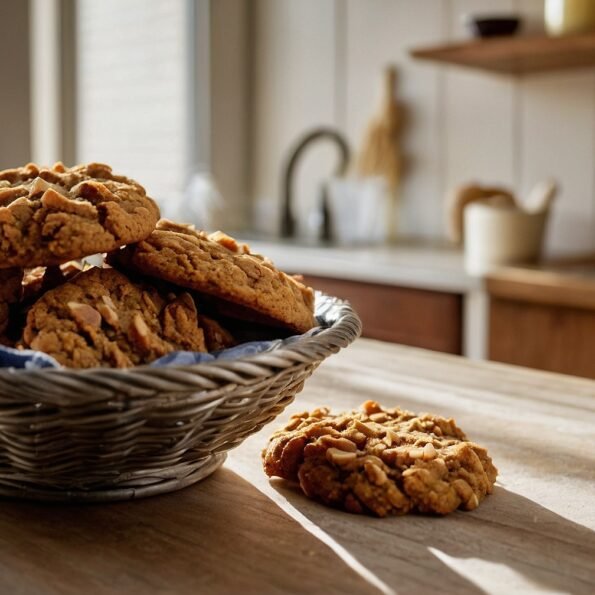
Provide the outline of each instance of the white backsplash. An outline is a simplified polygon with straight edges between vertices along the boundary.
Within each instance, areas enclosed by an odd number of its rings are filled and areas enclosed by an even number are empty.
[[[465,13],[515,11],[524,15],[532,32],[541,27],[543,0],[268,0],[255,0],[253,8],[253,64],[250,143],[251,163],[250,197],[255,205],[256,223],[262,231],[274,231],[278,226],[277,203],[281,196],[281,172],[288,150],[301,133],[320,125],[337,126],[346,136],[351,146],[356,147],[375,108],[382,66],[392,62],[398,66],[400,98],[408,111],[403,140],[408,166],[402,189],[403,202],[398,221],[402,234],[433,238],[444,236],[444,194],[455,185],[472,180],[507,185],[524,196],[540,178],[555,177],[561,187],[547,239],[548,252],[565,253],[595,249],[595,69],[512,77],[419,62],[408,57],[409,48],[466,37],[461,17]],[[319,180],[331,174],[337,162],[333,147],[322,145],[305,158],[296,176],[295,209],[303,225],[317,200]]]

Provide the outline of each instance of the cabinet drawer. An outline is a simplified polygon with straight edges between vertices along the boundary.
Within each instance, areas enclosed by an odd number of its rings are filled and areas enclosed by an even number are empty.
[[[492,297],[490,305],[490,323],[489,356],[491,360],[555,372],[595,378],[595,363],[593,357],[595,350],[595,311],[586,309],[540,304]]]
[[[327,278],[307,275],[304,281],[313,287],[331,295],[349,300],[360,316],[363,323],[363,336],[376,339],[455,354],[462,354],[462,317],[463,297],[459,294]]]

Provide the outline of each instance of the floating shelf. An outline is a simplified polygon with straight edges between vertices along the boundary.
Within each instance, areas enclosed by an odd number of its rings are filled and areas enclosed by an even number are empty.
[[[469,41],[469,42],[414,49],[409,53],[414,57],[419,59],[458,65],[502,73],[517,74],[589,67],[595,66],[595,33],[562,37],[532,36],[504,37]]]

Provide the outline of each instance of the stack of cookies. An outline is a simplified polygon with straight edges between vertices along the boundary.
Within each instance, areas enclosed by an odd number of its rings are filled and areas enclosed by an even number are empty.
[[[59,163],[48,169],[33,164],[0,172],[0,345],[46,352],[64,366],[83,368],[103,366],[121,368],[145,364],[174,351],[211,352],[234,346],[249,329],[268,329],[269,337],[306,332],[315,325],[313,291],[298,280],[277,270],[268,259],[251,253],[247,246],[220,232],[209,234],[187,226],[160,219],[159,209],[140,184],[128,178],[114,174],[109,166],[95,163],[68,168]],[[82,259],[96,254],[107,254],[99,266],[89,266]]]

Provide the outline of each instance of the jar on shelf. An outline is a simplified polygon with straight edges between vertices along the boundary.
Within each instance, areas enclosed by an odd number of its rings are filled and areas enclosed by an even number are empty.
[[[556,36],[584,33],[595,31],[595,0],[546,0],[545,5],[545,26],[549,35]]]

